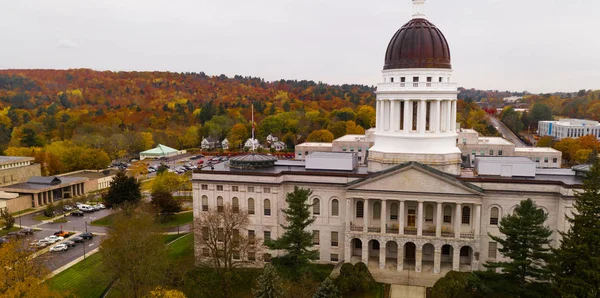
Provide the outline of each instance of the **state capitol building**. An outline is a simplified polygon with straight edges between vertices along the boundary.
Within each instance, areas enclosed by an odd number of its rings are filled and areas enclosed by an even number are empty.
[[[286,223],[281,210],[286,208],[285,196],[296,186],[311,189],[313,193],[309,200],[315,221],[311,226],[314,248],[318,250],[320,263],[364,262],[373,270],[394,276],[429,276],[433,281],[451,270],[464,271],[481,270],[486,261],[503,259],[498,246],[487,234],[500,235],[498,225],[501,218],[512,212],[521,200],[530,198],[549,215],[546,224],[555,232],[569,229],[565,216],[571,214],[575,191],[582,188],[582,169],[541,168],[529,158],[521,156],[476,156],[472,167],[465,167],[458,147],[457,110],[457,84],[453,81],[450,51],[447,41],[440,29],[426,19],[423,10],[424,0],[414,0],[414,16],[394,34],[387,47],[381,80],[376,90],[376,128],[369,130],[363,138],[374,145],[359,151],[363,161],[358,160],[359,152],[312,152],[294,160],[276,160],[273,156],[256,154],[234,157],[229,162],[216,164],[212,168],[195,171],[192,178],[194,216],[225,204],[248,211],[251,222],[246,233],[265,239],[278,239],[284,232],[280,225]],[[203,248],[196,242],[196,258],[203,258]],[[553,246],[558,246],[560,234],[553,232]],[[277,255],[277,251],[262,251],[267,253],[266,258]]]

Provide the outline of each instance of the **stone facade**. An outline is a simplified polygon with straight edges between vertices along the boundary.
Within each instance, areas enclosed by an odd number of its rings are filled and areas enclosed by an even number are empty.
[[[0,157],[0,187],[16,183],[26,182],[29,177],[41,175],[41,169],[40,164],[33,163],[34,158],[30,157]]]

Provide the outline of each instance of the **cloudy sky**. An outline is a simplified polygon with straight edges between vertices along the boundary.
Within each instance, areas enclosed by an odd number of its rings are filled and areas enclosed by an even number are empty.
[[[100,70],[159,70],[204,72],[211,75],[225,74],[229,76],[237,74],[263,77],[268,80],[287,79],[306,79],[336,84],[347,83],[375,84],[379,83],[386,46],[396,30],[412,17],[412,4],[410,0],[220,0],[21,0],[0,2],[0,68],[90,68]],[[600,0],[427,0],[426,17],[441,29],[450,43],[455,80],[463,87],[538,92],[573,91],[581,89],[600,89]]]

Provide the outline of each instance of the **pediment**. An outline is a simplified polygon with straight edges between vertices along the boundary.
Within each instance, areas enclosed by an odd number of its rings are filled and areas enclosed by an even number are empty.
[[[347,190],[366,191],[377,191],[392,192],[415,193],[441,194],[456,195],[482,195],[481,189],[469,183],[461,181],[450,175],[440,173],[436,170],[432,171],[428,166],[411,164],[385,173],[376,173],[371,176],[354,183],[346,187]]]

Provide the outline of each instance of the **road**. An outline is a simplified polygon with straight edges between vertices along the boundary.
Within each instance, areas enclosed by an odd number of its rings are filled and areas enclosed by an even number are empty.
[[[515,144],[516,147],[529,147],[518,138],[507,126],[498,119],[492,116],[489,116],[488,118],[493,126],[501,133],[504,138],[510,141]]]

